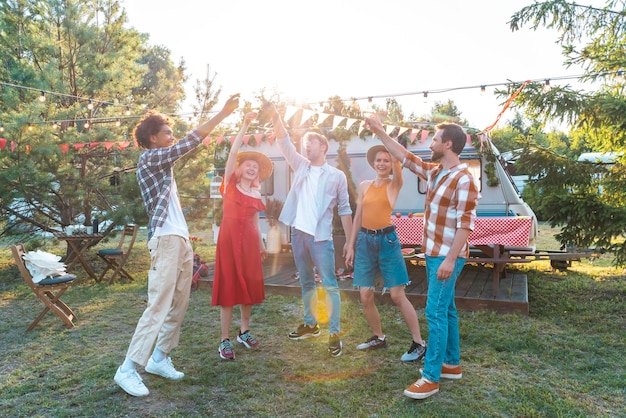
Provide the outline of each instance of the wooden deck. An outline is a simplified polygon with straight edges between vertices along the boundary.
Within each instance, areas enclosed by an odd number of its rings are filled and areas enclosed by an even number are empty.
[[[493,296],[492,268],[479,265],[467,264],[456,284],[456,305],[459,310],[468,311],[489,310],[501,313],[516,313],[529,315],[527,278],[526,274],[507,271],[505,277],[501,278],[497,296]],[[283,253],[268,257],[264,263],[265,288],[267,293],[289,296],[302,296],[298,280],[293,276],[296,272],[295,264],[291,253]],[[426,301],[427,283],[425,279],[425,269],[422,262],[408,261],[407,265],[411,282],[406,289],[407,296],[416,308],[424,308]],[[339,284],[343,298],[355,301],[360,301],[358,291],[353,289],[352,280],[340,280]],[[210,288],[213,280],[213,265],[209,265],[210,272],[208,277],[200,282],[198,288],[203,289]],[[389,294],[382,295],[378,291],[376,297],[377,303],[383,303],[392,304]]]

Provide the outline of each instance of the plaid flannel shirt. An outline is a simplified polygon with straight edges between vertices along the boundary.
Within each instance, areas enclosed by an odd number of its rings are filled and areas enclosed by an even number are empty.
[[[424,212],[425,223],[423,241],[425,254],[431,256],[446,256],[452,244],[457,230],[464,229],[473,230],[477,203],[480,196],[477,186],[466,164],[460,164],[452,168],[438,180],[436,186],[434,182],[442,169],[441,164],[429,163],[425,162],[408,151],[403,165],[420,177],[427,181],[427,188]],[[469,245],[466,241],[457,257],[466,258],[469,254]]]
[[[193,129],[182,139],[169,147],[150,149],[144,150],[139,158],[137,168],[137,178],[146,210],[149,217],[148,232],[148,240],[151,238],[157,228],[163,225],[167,216],[167,209],[170,198],[171,183],[173,178],[173,167],[176,161],[200,145],[202,140]]]

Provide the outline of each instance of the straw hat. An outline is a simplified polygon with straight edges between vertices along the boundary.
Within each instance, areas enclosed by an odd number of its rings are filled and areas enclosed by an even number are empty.
[[[265,155],[259,152],[253,151],[246,151],[237,153],[237,168],[242,161],[251,160],[256,161],[259,165],[259,181],[262,182],[268,178],[272,174],[273,166],[269,158]]]
[[[367,160],[371,167],[374,168],[374,162],[377,154],[382,151],[390,154],[386,147],[383,145],[373,145],[367,152]]]

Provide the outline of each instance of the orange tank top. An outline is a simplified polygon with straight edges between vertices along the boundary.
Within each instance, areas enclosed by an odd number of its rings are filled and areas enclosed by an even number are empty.
[[[380,229],[391,225],[391,214],[393,209],[390,204],[387,193],[387,183],[386,183],[376,188],[373,181],[363,197],[362,204],[362,227],[370,229]]]

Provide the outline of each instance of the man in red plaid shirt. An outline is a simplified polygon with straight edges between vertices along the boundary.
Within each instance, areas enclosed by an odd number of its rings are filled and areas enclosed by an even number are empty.
[[[460,162],[460,155],[467,141],[467,133],[458,124],[446,123],[438,124],[430,146],[432,162],[426,162],[411,153],[388,135],[377,116],[366,120],[370,130],[380,138],[391,154],[407,168],[427,182],[427,188],[424,212],[425,225],[423,238],[428,288],[426,308],[425,312],[429,329],[429,342],[421,377],[404,391],[405,396],[415,399],[424,399],[438,392],[440,378],[459,379],[463,376],[460,361],[460,343],[457,312],[454,299],[456,281],[462,270],[469,252],[468,236],[474,227],[477,202],[480,196],[477,186],[466,164]]]

